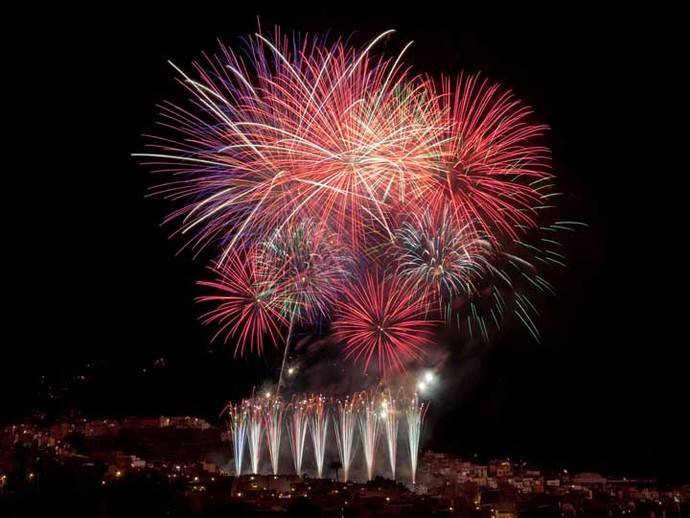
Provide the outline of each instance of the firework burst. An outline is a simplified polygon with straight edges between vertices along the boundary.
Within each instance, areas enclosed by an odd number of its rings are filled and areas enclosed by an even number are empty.
[[[320,231],[312,219],[307,219],[295,224],[291,224],[276,232],[262,244],[262,251],[258,258],[261,268],[269,278],[276,279],[276,292],[284,315],[295,314],[297,318],[312,323],[328,316],[330,307],[337,298],[339,287],[347,276],[351,261],[347,249],[339,245],[337,238],[334,234]]]
[[[216,323],[218,327],[213,339],[223,335],[226,342],[231,336],[236,339],[235,354],[245,355],[246,351],[262,353],[264,345],[264,339],[267,335],[274,343],[279,341],[282,334],[281,327],[285,324],[285,320],[279,309],[275,290],[277,281],[266,276],[265,272],[261,272],[256,262],[255,253],[251,251],[245,254],[231,253],[225,263],[212,269],[216,279],[209,281],[199,281],[199,285],[209,289],[212,293],[197,298],[198,302],[214,304],[214,308],[203,315],[201,319],[204,324]]]
[[[475,281],[482,277],[487,267],[487,256],[491,245],[475,233],[471,225],[467,224],[461,229],[446,209],[436,213],[427,209],[419,216],[413,214],[409,221],[405,222],[396,234],[396,249],[393,253],[398,260],[397,270],[402,276],[411,279],[417,289],[426,296],[436,300],[441,304],[451,304],[454,297],[467,296],[475,291]]]
[[[424,347],[430,344],[435,322],[427,319],[428,307],[427,301],[420,297],[396,274],[387,275],[366,273],[361,281],[350,285],[346,288],[344,300],[338,302],[338,309],[336,319],[333,324],[335,337],[346,343],[346,356],[358,360],[363,358],[365,371],[374,358],[381,372],[404,369],[406,361],[420,358],[423,353]]]
[[[439,93],[430,95],[438,103],[433,122],[437,123],[436,115],[441,113],[443,130],[436,148],[439,154],[437,185],[427,193],[425,201],[437,210],[448,206],[461,227],[471,224],[490,237],[493,243],[500,243],[503,235],[515,240],[522,233],[521,229],[537,227],[537,211],[547,201],[542,186],[551,179],[549,150],[541,140],[547,126],[530,122],[532,110],[498,85],[471,75],[461,75],[453,85],[450,79],[443,80],[439,90],[431,80],[427,83],[430,90]]]
[[[167,220],[181,222],[180,233],[190,236],[188,243],[198,250],[218,239],[223,243],[222,261],[238,242],[268,236],[277,228],[311,214],[328,221],[354,244],[362,242],[369,226],[387,227],[385,206],[390,198],[404,198],[407,193],[414,192],[429,166],[428,142],[434,142],[435,130],[422,124],[415,105],[428,103],[424,96],[413,95],[417,87],[409,88],[410,80],[399,59],[372,58],[369,53],[376,43],[394,31],[386,31],[361,51],[340,42],[328,46],[317,38],[294,40],[281,36],[278,29],[271,40],[259,34],[249,38],[244,59],[225,46],[204,64],[198,63],[190,76],[176,67],[191,98],[192,110],[168,103],[161,106],[162,122],[175,136],[151,140],[151,152],[140,154],[155,170],[175,173],[176,179],[158,186],[154,192],[182,204]]]

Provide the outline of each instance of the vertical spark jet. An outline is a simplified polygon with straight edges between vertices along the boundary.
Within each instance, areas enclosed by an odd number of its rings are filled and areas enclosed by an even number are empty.
[[[244,450],[247,433],[247,421],[248,415],[244,403],[236,404],[228,403],[224,410],[228,414],[229,422],[229,426],[232,438],[235,469],[236,476],[240,476],[242,471],[242,467]]]
[[[327,436],[329,411],[327,406],[325,397],[318,395],[311,398],[309,402],[308,409],[309,428],[314,449],[315,462],[317,467],[318,478],[322,478]]]
[[[415,392],[414,396],[408,401],[405,412],[408,430],[408,442],[409,448],[412,483],[416,485],[416,474],[419,444],[423,422],[428,406],[427,404],[419,402],[418,394]]]
[[[295,472],[300,477],[302,473],[302,463],[304,447],[308,424],[308,412],[306,399],[300,400],[294,397],[289,406],[287,426],[290,447],[292,455]]]
[[[376,401],[374,397],[370,397],[368,393],[364,392],[360,396],[359,424],[360,430],[360,435],[362,442],[367,470],[368,481],[373,479],[373,470],[377,444],[378,440],[379,414],[376,407]]]
[[[273,475],[278,475],[278,466],[281,440],[283,419],[285,410],[285,405],[277,396],[267,402],[265,406],[264,417],[264,423],[266,431],[266,438],[269,454]]]
[[[380,416],[383,422],[385,434],[387,442],[389,462],[393,479],[395,479],[396,473],[397,439],[398,441],[398,410],[395,399],[391,395],[389,390],[382,394]]]
[[[354,455],[354,437],[358,410],[354,399],[347,398],[343,401],[337,401],[337,411],[333,417],[337,446],[340,460],[343,470],[343,482],[349,481],[349,471]]]
[[[253,399],[245,400],[245,404],[247,408],[248,418],[248,441],[250,456],[252,474],[258,474],[260,457],[261,446],[263,437],[263,420],[264,412],[263,403],[259,398]]]

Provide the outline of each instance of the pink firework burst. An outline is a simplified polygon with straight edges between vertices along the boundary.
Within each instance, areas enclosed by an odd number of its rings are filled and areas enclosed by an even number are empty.
[[[235,354],[244,355],[248,349],[253,353],[262,354],[265,337],[269,337],[274,343],[281,338],[285,320],[279,310],[275,289],[275,282],[258,269],[255,252],[250,251],[241,255],[233,250],[222,265],[209,268],[216,275],[213,281],[198,281],[199,285],[210,289],[214,293],[197,297],[198,302],[214,304],[214,308],[203,315],[201,319],[204,325],[214,323],[219,326],[213,338],[214,340],[223,334],[225,343],[231,336],[236,339]]]
[[[319,218],[357,247],[373,227],[387,233],[387,207],[391,200],[402,198],[415,191],[432,166],[428,146],[435,141],[437,130],[420,117],[418,104],[427,105],[429,97],[420,94],[421,85],[408,75],[400,60],[370,57],[370,50],[393,30],[385,32],[361,51],[340,41],[328,46],[318,38],[290,39],[277,32],[271,39],[259,34],[247,39],[247,51],[241,56],[224,46],[188,74],[177,69],[191,99],[186,107],[167,103],[161,106],[162,125],[170,131],[169,137],[152,137],[149,152],[140,154],[154,170],[174,175],[170,181],[158,185],[154,191],[180,205],[167,219],[180,222],[179,233],[187,235],[190,246],[200,249],[212,242],[221,242],[223,260],[237,244],[258,238],[262,240],[286,222],[299,221],[306,215]]]
[[[349,249],[339,243],[336,235],[319,228],[312,219],[308,218],[298,223],[291,223],[275,233],[261,245],[257,258],[263,271],[272,279],[276,279],[276,294],[284,315],[295,315],[303,323],[312,323],[321,318],[327,317],[352,264]]]
[[[430,113],[435,124],[441,116],[441,131],[436,149],[439,157],[438,174],[423,202],[441,210],[450,209],[462,226],[471,223],[497,243],[501,235],[513,240],[522,234],[521,230],[537,226],[535,219],[539,208],[547,204],[551,178],[549,149],[543,145],[542,137],[548,126],[530,122],[532,110],[513,96],[511,92],[478,77],[461,75],[453,86],[448,78],[441,81],[440,93],[432,96],[438,104]],[[428,80],[428,88],[433,91],[436,87]]]
[[[395,274],[387,276],[377,273],[366,273],[362,278],[346,287],[343,300],[337,303],[337,314],[333,326],[335,337],[345,343],[346,357],[358,360],[364,358],[364,370],[368,369],[370,363],[375,359],[381,372],[404,370],[407,361],[421,358],[425,346],[430,344],[437,321],[428,319],[429,304],[411,285]]]

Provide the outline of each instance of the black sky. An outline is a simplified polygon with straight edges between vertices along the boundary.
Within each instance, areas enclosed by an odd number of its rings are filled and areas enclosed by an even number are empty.
[[[430,446],[455,452],[521,456],[550,464],[688,478],[688,448],[684,416],[688,393],[682,387],[688,355],[682,339],[675,336],[679,272],[668,246],[672,236],[663,215],[667,202],[668,181],[658,169],[660,150],[652,140],[661,131],[647,119],[655,109],[654,95],[643,82],[659,70],[646,56],[651,19],[639,25],[622,16],[591,12],[523,13],[404,9],[331,13],[321,9],[199,9],[189,7],[161,10],[44,13],[17,36],[13,63],[5,68],[17,93],[5,101],[22,115],[16,127],[17,145],[5,152],[19,160],[4,172],[21,185],[6,191],[7,254],[12,257],[6,302],[10,322],[4,334],[0,421],[18,418],[36,408],[40,376],[62,381],[92,368],[88,385],[71,390],[71,400],[89,414],[190,413],[214,417],[225,399],[244,395],[263,376],[273,359],[234,363],[230,350],[209,352],[209,333],[198,324],[194,282],[203,270],[187,253],[174,257],[181,242],[167,239],[168,230],[158,227],[168,205],[143,198],[153,179],[129,155],[143,148],[142,134],[154,130],[157,101],[183,98],[167,60],[183,65],[217,47],[216,38],[235,45],[240,35],[255,31],[258,13],[265,28],[277,22],[285,29],[313,33],[354,34],[360,44],[390,27],[399,31],[389,43],[394,50],[414,39],[407,60],[422,72],[480,71],[512,88],[552,127],[551,146],[569,217],[591,224],[571,241],[569,271],[556,280],[558,295],[545,307],[544,341],[537,346],[523,333],[509,331],[497,344],[464,362],[463,356],[452,361],[467,380],[440,395],[428,440]],[[166,368],[152,367],[157,357],[165,358]]]

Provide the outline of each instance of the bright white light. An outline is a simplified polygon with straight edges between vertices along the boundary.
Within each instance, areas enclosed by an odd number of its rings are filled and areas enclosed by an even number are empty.
[[[289,367],[291,368],[288,368],[288,374],[290,375],[294,374],[295,370],[293,367]]]
[[[432,382],[434,378],[434,373],[431,371],[427,371],[424,376],[425,381],[428,383]]]
[[[269,398],[271,395],[271,394],[268,390],[265,394],[265,397]]]
[[[420,391],[424,391],[427,387],[427,383],[424,381],[420,381],[417,386]]]

